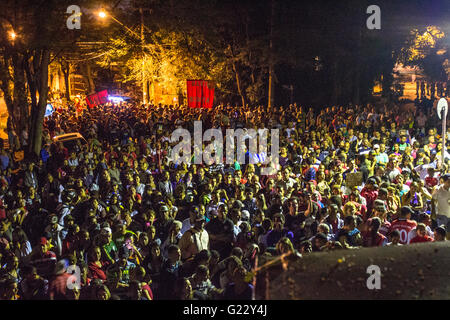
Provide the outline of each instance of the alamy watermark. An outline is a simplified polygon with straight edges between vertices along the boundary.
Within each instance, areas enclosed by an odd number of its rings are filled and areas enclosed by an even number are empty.
[[[367,14],[372,14],[367,18],[366,23],[366,25],[369,30],[380,29],[381,29],[381,10],[379,6],[377,5],[369,5],[366,11]]]
[[[223,164],[224,158],[226,164],[232,165],[236,163],[245,164],[247,159],[250,164],[262,164],[261,175],[271,175],[275,173],[279,163],[279,129],[270,129],[270,155],[268,151],[269,144],[268,143],[269,129],[226,129],[225,144],[223,135],[221,130],[216,128],[208,129],[203,133],[201,121],[194,121],[194,134],[193,141],[190,131],[184,128],[178,128],[172,134],[170,139],[171,143],[179,142],[171,151],[171,160],[176,164],[186,163],[203,164],[209,165],[218,164]],[[204,142],[210,143],[203,148]],[[248,148],[246,145],[246,139],[248,142]]]
[[[377,289],[377,290],[381,289],[381,271],[379,266],[377,265],[370,265],[369,267],[368,265],[366,272],[370,275],[366,281],[366,285],[369,290],[372,290]]]
[[[71,5],[67,8],[66,12],[67,14],[71,14],[67,19],[66,21],[66,25],[69,30],[80,29],[81,29],[81,10],[79,6],[77,5]]]
[[[75,265],[71,265],[67,267],[66,273],[70,274],[71,275],[67,278],[66,285],[68,289],[73,290],[75,289],[80,290],[81,288],[81,271],[79,266]]]

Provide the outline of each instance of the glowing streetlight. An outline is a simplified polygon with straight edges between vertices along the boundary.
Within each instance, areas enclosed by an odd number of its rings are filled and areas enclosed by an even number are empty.
[[[146,100],[145,86],[144,73],[145,62],[144,59],[145,59],[144,48],[143,27],[142,14],[141,17],[141,34],[140,36],[135,32],[121,22],[117,19],[111,14],[107,14],[107,12],[103,9],[102,9],[98,12],[98,16],[102,19],[106,18],[108,16],[113,20],[124,28],[131,34],[136,37],[136,38],[141,40],[142,50],[143,55],[142,66],[142,80],[143,100],[144,104]]]
[[[14,31],[10,31],[9,34],[9,35],[11,39],[11,40],[15,40],[16,36],[17,36],[15,32]]]

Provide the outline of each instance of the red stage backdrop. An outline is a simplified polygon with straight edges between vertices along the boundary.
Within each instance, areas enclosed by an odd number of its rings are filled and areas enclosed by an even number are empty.
[[[205,80],[187,80],[187,90],[188,106],[192,108],[212,108],[213,104],[214,96],[214,86],[213,82]]]
[[[89,108],[92,108],[101,104],[107,103],[108,101],[108,95],[107,90],[104,90],[97,93],[90,95],[89,94],[86,98],[87,105],[88,103]]]

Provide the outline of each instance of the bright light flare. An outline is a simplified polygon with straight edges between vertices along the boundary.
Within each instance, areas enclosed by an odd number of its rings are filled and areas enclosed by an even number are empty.
[[[9,34],[9,35],[12,40],[16,40],[14,39],[18,36],[17,35],[14,31],[10,31]]]
[[[113,103],[119,103],[124,101],[125,100],[121,97],[117,96],[108,96],[108,100],[109,100]]]
[[[105,11],[103,10],[101,10],[98,14],[99,17],[103,19],[104,17],[105,19],[107,15]]]

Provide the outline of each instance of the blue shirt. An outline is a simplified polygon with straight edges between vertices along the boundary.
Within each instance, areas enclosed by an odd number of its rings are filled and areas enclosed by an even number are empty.
[[[3,170],[7,169],[9,165],[9,157],[5,155],[1,155],[0,158],[2,169]]]
[[[44,163],[46,163],[49,157],[49,154],[47,150],[43,149],[42,148],[40,155],[41,153],[41,157]]]

